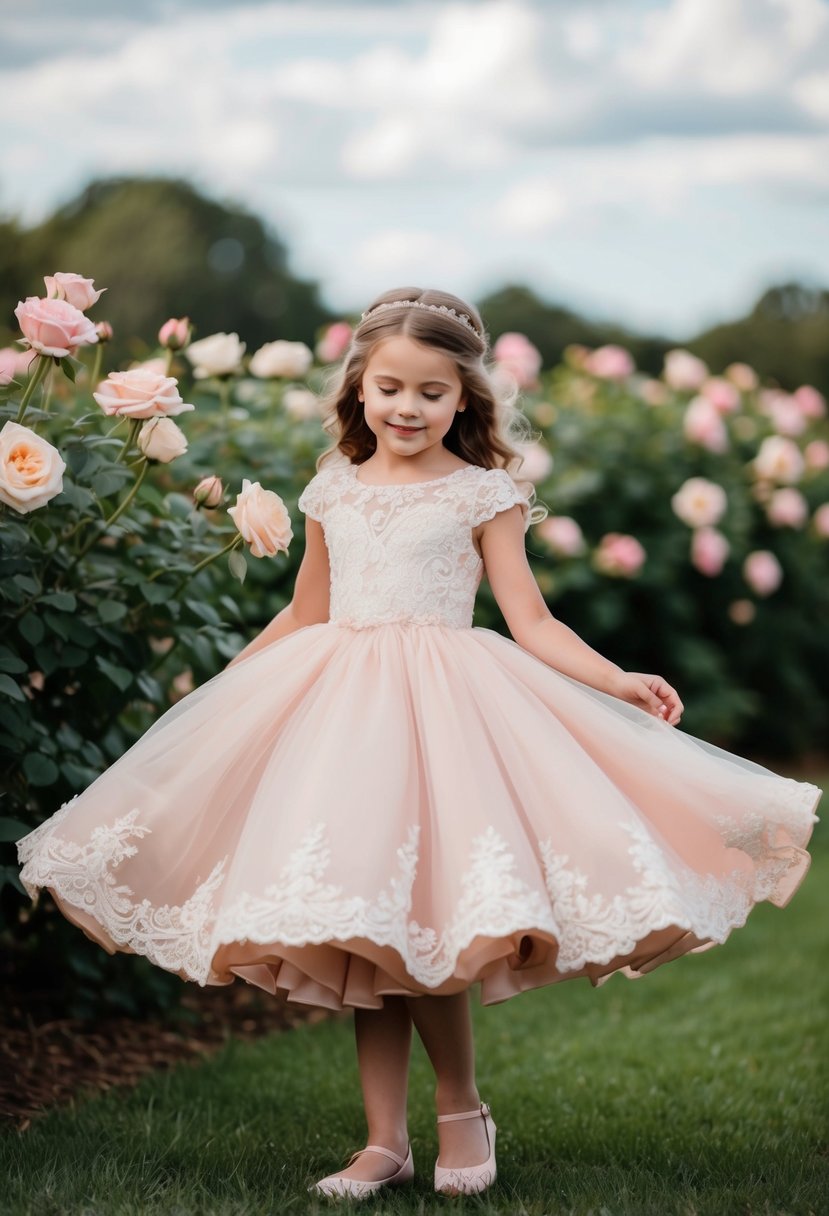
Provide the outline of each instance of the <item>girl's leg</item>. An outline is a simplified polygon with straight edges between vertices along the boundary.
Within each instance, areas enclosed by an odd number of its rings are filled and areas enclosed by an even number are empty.
[[[438,1115],[473,1110],[480,1102],[475,1076],[474,1046],[469,1003],[469,989],[452,996],[422,996],[405,998],[413,1021],[435,1071],[436,1079],[436,1107]],[[453,1168],[480,1164],[487,1159],[489,1151],[484,1119],[452,1120],[438,1125],[440,1165]]]
[[[355,1009],[354,1023],[362,1090],[368,1130],[366,1142],[384,1146],[405,1157],[408,1143],[407,1110],[409,1060],[412,1035],[412,1020],[404,997],[385,995],[382,1009]],[[336,1171],[350,1178],[375,1181],[393,1175],[398,1168],[390,1158],[374,1152],[367,1152],[360,1155],[349,1168]]]

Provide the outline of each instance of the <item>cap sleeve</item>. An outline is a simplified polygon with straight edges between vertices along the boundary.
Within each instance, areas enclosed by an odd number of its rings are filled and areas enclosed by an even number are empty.
[[[525,534],[529,527],[530,502],[519,489],[508,472],[503,469],[488,469],[479,480],[472,508],[472,526],[475,527],[492,518],[497,513],[508,509],[515,504],[520,504],[522,508]]]
[[[321,522],[323,518],[324,496],[324,487],[327,479],[325,471],[319,471],[310,480],[296,502],[298,507],[305,515]]]

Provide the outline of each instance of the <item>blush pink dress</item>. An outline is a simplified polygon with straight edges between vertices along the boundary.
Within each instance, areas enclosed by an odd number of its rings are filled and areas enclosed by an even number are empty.
[[[280,638],[213,677],[165,712],[117,762],[17,844],[27,892],[48,888],[63,914],[109,951],[134,952],[200,986],[229,984],[239,977],[288,1001],[333,1009],[382,1006],[385,994],[453,994],[480,982],[480,1003],[495,1004],[530,989],[581,976],[598,985],[617,971],[634,978],[684,954],[722,943],[761,899],[783,906],[805,876],[819,790],[729,753],[553,669],[501,633],[472,625],[475,595],[484,569],[471,530],[497,513],[525,500],[506,471],[467,466],[438,479],[403,486],[364,485],[350,463],[321,468],[299,498],[299,508],[322,524],[331,561],[330,619]]]

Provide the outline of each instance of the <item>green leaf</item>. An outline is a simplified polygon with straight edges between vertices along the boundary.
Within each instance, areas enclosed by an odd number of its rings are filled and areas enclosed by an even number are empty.
[[[59,656],[59,665],[63,668],[72,668],[79,667],[85,664],[89,657],[89,653],[86,649],[73,645],[69,644],[64,646]]]
[[[60,611],[67,612],[72,612],[76,611],[77,601],[76,597],[72,592],[56,591],[41,597],[41,603],[48,604]]]
[[[68,624],[66,619],[58,613],[48,608],[44,613],[44,619],[51,631],[59,636],[63,641],[67,641],[69,636],[68,631]]]
[[[30,785],[54,785],[60,775],[60,770],[53,760],[50,760],[48,756],[43,756],[38,752],[29,752],[29,754],[23,757],[23,771],[26,775]]]
[[[64,373],[71,382],[75,384],[76,376],[76,369],[69,357],[61,357],[59,361],[61,367]]]
[[[192,599],[186,599],[185,603],[192,613],[200,619],[211,625],[221,625],[221,617],[210,604],[200,601]]]
[[[30,830],[29,826],[19,820],[7,817],[0,817],[0,842],[8,842],[17,841]]]
[[[243,553],[240,550],[236,549],[231,551],[228,557],[228,567],[231,575],[243,584],[247,573],[247,563]]]
[[[97,474],[92,480],[91,487],[94,493],[100,498],[106,498],[118,492],[133,475],[131,471],[125,468],[112,467]]]
[[[109,661],[101,655],[96,655],[95,661],[98,667],[121,691],[125,691],[133,682],[133,673],[122,667]]]
[[[141,593],[147,602],[151,604],[157,604],[165,602],[170,599],[173,594],[173,588],[162,584],[155,582],[146,582],[141,584],[140,589]]]
[[[102,600],[97,606],[97,612],[101,620],[105,622],[110,623],[123,619],[128,613],[128,608],[123,602],[115,600]]]
[[[20,701],[25,701],[26,698],[19,684],[6,674],[0,674],[0,694],[10,696],[14,699]]]
[[[29,666],[18,656],[13,653],[8,647],[0,646],[0,671],[19,673],[27,671]]]
[[[22,573],[19,573],[13,576],[16,583],[20,587],[29,595],[37,595],[40,589],[39,585],[35,579]]]
[[[18,631],[31,645],[36,646],[44,637],[45,631],[44,622],[32,611],[28,611],[20,620],[18,626]]]

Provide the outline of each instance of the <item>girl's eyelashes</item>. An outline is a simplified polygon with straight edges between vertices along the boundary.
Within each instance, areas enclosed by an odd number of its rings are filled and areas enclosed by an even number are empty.
[[[434,401],[441,400],[442,394],[430,394],[424,393],[423,395],[427,400]],[[385,389],[378,386],[381,393],[386,396],[389,396],[398,390],[392,389]]]

